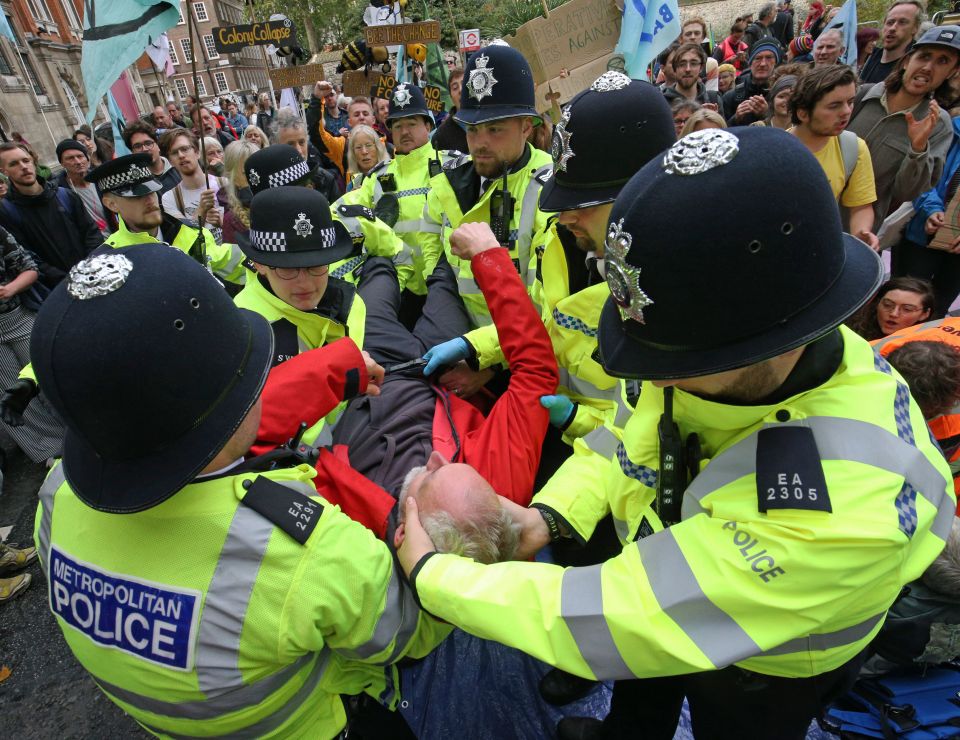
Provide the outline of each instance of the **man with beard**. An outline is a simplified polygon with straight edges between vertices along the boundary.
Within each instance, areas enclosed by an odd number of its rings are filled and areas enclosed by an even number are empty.
[[[676,79],[674,85],[667,85],[662,88],[664,97],[669,102],[682,98],[710,108],[714,110],[718,110],[720,100],[717,92],[707,90],[705,85],[700,79],[700,75],[706,63],[707,56],[700,44],[685,43],[680,46],[672,57],[671,62]]]
[[[158,130],[143,121],[133,121],[125,127],[122,134],[125,143],[132,153],[144,152],[150,154],[151,158],[150,170],[163,186],[159,196],[176,186],[181,180],[181,174],[165,157],[161,155]]]
[[[921,23],[925,18],[924,6],[917,0],[903,0],[903,2],[894,2],[888,10],[884,20],[881,42],[866,61],[860,72],[860,84],[883,82],[909,49],[919,29]]]
[[[849,129],[865,140],[871,153],[876,189],[874,233],[888,215],[902,203],[917,197],[938,183],[952,138],[952,127],[949,115],[932,98],[941,86],[945,88],[960,69],[960,26],[946,25],[929,29],[898,64],[897,73],[874,85],[862,85],[857,94]]]
[[[844,131],[849,122],[856,91],[856,77],[852,69],[845,65],[834,65],[816,68],[801,77],[793,91],[789,104],[794,127],[789,131],[799,138],[815,156],[824,169],[834,194],[841,206],[848,210],[848,231],[879,252],[879,240],[873,232],[873,205],[876,195],[871,158],[867,144],[852,131]]]
[[[188,225],[161,210],[157,194],[162,188],[150,169],[151,158],[149,154],[141,153],[120,157],[102,165],[89,173],[86,180],[96,184],[105,208],[119,216],[119,229],[104,242],[110,247],[120,247],[151,242],[164,243],[182,250],[223,279],[241,285],[244,281],[243,254],[236,245],[217,244],[209,230]]]
[[[189,221],[194,225],[220,228],[222,221],[222,215],[216,204],[216,196],[220,186],[219,178],[203,172],[199,157],[199,145],[196,136],[186,129],[174,129],[163,135],[160,140],[160,148],[181,177],[181,181],[176,185],[162,194],[161,201],[164,211],[180,220]]]
[[[490,313],[468,262],[457,257],[450,249],[449,236],[460,224],[478,222],[489,224],[499,244],[505,247],[524,284],[531,289],[535,280],[537,251],[546,234],[547,216],[536,207],[541,187],[548,180],[553,168],[550,156],[526,143],[529,134],[540,121],[535,105],[533,77],[528,63],[519,52],[507,46],[493,45],[473,54],[466,65],[462,105],[454,117],[466,126],[470,156],[462,156],[445,163],[442,172],[432,178],[423,217],[428,230],[421,243],[425,275],[430,275],[444,255],[455,273],[459,292],[474,328],[491,324]],[[443,380],[469,396],[492,378],[492,371],[477,373],[460,364],[453,375]],[[440,364],[453,364],[462,359],[461,352],[436,360]]]

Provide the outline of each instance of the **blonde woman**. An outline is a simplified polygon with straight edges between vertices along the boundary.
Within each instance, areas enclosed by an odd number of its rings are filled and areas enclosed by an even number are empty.
[[[368,173],[380,162],[389,161],[390,157],[387,153],[385,145],[375,130],[368,125],[358,125],[351,128],[347,150],[347,158],[348,166],[347,179],[349,184],[347,190],[351,190],[361,182],[364,176]]]
[[[223,227],[223,242],[237,244],[237,235],[241,233],[246,234],[249,229],[249,208],[253,196],[245,175],[244,165],[249,156],[260,149],[255,142],[245,139],[232,143],[227,147],[224,157],[224,173],[226,180],[225,191],[229,209],[224,218]]]
[[[691,115],[685,123],[680,133],[680,139],[691,133],[705,129],[714,128],[718,128],[723,129],[728,128],[724,119],[718,112],[705,108],[700,108]]]
[[[252,142],[259,148],[267,148],[270,144],[268,138],[262,129],[255,125],[249,125],[244,131],[243,140]]]

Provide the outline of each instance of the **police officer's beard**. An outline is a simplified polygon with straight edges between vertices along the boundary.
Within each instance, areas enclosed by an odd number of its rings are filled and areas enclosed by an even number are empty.
[[[777,373],[770,359],[750,367],[719,392],[709,394],[697,393],[697,395],[720,402],[727,402],[743,404],[756,403],[767,397],[782,385],[784,379]]]

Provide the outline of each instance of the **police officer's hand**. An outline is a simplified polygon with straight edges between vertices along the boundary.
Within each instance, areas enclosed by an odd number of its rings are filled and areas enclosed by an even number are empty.
[[[545,395],[540,397],[540,404],[549,411],[549,417],[550,423],[554,426],[562,429],[568,424],[576,412],[576,404],[573,403],[570,398],[562,394],[555,395]]]
[[[0,395],[0,420],[12,427],[22,426],[24,422],[23,415],[29,403],[38,393],[38,388],[35,382],[27,378],[17,380],[12,386]]]
[[[423,375],[428,376],[445,366],[452,366],[467,358],[469,354],[469,348],[466,340],[461,337],[458,337],[430,348],[423,356],[427,363],[423,370]]]
[[[436,548],[429,536],[423,528],[419,518],[418,508],[415,500],[411,495],[406,498],[403,514],[404,522],[398,526],[394,536],[394,543],[401,566],[408,577],[421,559],[430,552],[434,552]]]
[[[368,376],[368,383],[364,393],[369,396],[376,396],[380,394],[380,387],[383,382],[385,373],[384,368],[375,361],[371,357],[366,351],[362,351],[362,355]]]
[[[482,222],[463,224],[453,231],[450,236],[451,251],[456,256],[469,262],[475,255],[487,250],[501,246],[488,223]]]
[[[550,542],[549,531],[541,514],[536,508],[523,507],[502,496],[498,496],[501,506],[510,514],[513,521],[521,527],[521,535],[514,558],[518,560],[526,560],[532,558],[540,549]]]

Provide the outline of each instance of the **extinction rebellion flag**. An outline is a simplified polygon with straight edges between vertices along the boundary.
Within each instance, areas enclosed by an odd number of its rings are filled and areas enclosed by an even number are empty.
[[[125,68],[138,59],[150,43],[178,22],[179,10],[176,3],[170,0],[84,0],[84,28],[81,67],[85,85],[88,109],[87,122],[92,121],[99,101]]]

